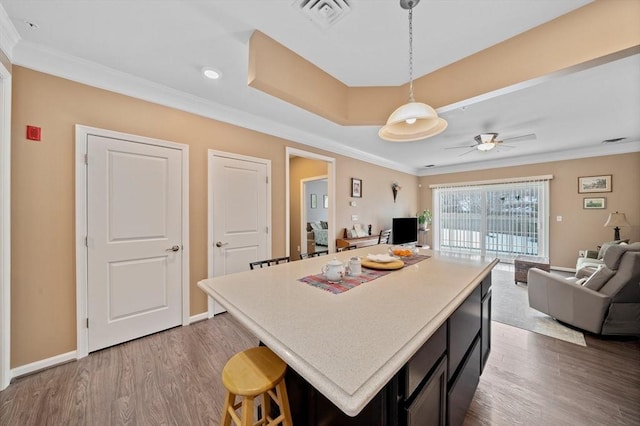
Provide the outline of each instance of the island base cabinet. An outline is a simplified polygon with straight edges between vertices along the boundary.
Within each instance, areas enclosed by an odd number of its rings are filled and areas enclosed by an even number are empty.
[[[491,310],[492,292],[490,288],[485,296],[483,296],[482,305],[482,321],[481,344],[481,353],[482,357],[481,364],[481,375],[486,364],[491,350]]]
[[[363,426],[443,425],[456,426],[462,424],[479,382],[481,371],[490,353],[491,343],[490,325],[491,319],[491,279],[489,275],[482,284],[475,288],[458,308],[372,400],[363,409],[356,417],[349,417],[291,368],[287,369],[286,381],[294,425]]]
[[[460,371],[455,380],[450,387],[448,394],[448,420],[447,425],[454,426],[462,425],[468,409],[473,397],[479,382],[481,350],[480,345],[480,338],[478,335]]]
[[[400,422],[410,426],[445,426],[446,422],[447,380],[447,373],[446,368],[448,359],[444,356],[412,403],[405,410],[406,422]]]

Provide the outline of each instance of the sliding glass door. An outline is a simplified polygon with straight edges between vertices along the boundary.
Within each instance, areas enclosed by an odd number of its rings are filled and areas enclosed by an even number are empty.
[[[475,255],[489,255],[508,261],[519,255],[548,256],[548,180],[445,187],[435,187],[434,192],[434,248],[443,252],[454,252]]]

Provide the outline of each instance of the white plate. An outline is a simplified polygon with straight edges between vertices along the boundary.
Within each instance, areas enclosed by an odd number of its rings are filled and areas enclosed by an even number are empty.
[[[389,255],[387,254],[367,254],[367,259],[374,262],[383,263],[388,263],[397,260],[397,258]]]

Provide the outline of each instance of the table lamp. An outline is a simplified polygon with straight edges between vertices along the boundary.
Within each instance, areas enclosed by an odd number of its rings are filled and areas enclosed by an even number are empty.
[[[620,240],[620,235],[619,230],[620,232],[619,226],[631,226],[627,221],[624,213],[620,213],[616,211],[615,213],[610,213],[606,222],[604,225],[606,227],[614,227],[614,240]]]

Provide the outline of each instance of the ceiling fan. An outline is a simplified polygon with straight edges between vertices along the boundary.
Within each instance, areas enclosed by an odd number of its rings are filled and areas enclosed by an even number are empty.
[[[474,139],[477,143],[471,145],[452,147],[444,148],[448,149],[474,148],[460,155],[460,157],[476,150],[485,152],[491,150],[499,145],[503,147],[515,148],[512,146],[502,144],[506,142],[514,142],[537,139],[535,133],[498,140],[498,133],[482,133],[475,136]]]

